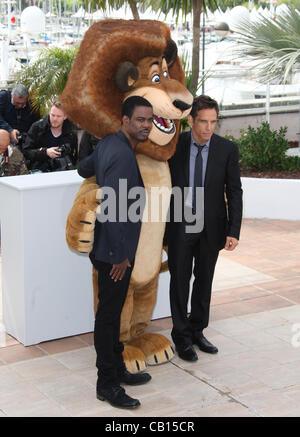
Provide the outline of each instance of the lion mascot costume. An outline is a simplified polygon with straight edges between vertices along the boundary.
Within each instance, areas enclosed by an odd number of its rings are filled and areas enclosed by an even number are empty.
[[[174,154],[178,137],[180,120],[188,115],[194,98],[184,86],[184,74],[175,44],[171,39],[169,27],[162,22],[149,20],[122,20],[108,19],[96,23],[87,31],[80,47],[61,98],[62,105],[69,118],[84,130],[99,138],[118,131],[121,126],[121,106],[123,101],[130,96],[137,95],[144,97],[152,104],[154,113],[153,126],[147,141],[137,145],[136,156],[146,191],[147,200],[148,220],[143,221],[133,270],[126,300],[122,311],[120,337],[125,347],[123,354],[127,369],[133,373],[144,370],[147,364],[153,365],[169,361],[175,355],[170,342],[164,335],[156,333],[144,333],[150,322],[156,301],[159,274],[161,270],[164,232],[171,193],[171,180],[167,160]],[[83,182],[75,198],[73,206],[68,216],[66,228],[66,238],[68,246],[74,251],[89,253],[93,245],[94,226],[99,205],[99,187],[93,177]],[[154,188],[167,188],[168,194],[159,209],[160,220],[149,220],[155,207],[149,191]],[[96,311],[98,298],[97,281],[97,270],[93,269],[94,304]]]

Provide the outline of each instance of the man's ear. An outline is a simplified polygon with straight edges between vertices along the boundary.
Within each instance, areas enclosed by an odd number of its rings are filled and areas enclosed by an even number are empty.
[[[127,61],[119,65],[118,69],[115,76],[115,83],[118,89],[122,92],[126,92],[131,90],[139,75],[137,67],[132,63]]]
[[[126,115],[125,114],[122,118],[121,124],[123,125],[121,126],[127,125],[129,120],[129,117]]]
[[[191,128],[192,126],[193,128],[193,123],[194,121],[192,116],[190,115],[188,115],[188,122]]]

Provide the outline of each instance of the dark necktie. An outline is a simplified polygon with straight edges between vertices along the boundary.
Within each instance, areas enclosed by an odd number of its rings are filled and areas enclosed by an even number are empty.
[[[196,207],[196,187],[202,187],[202,170],[203,166],[202,153],[201,155],[202,150],[205,145],[201,145],[197,143],[194,142],[194,145],[198,148],[198,152],[195,160],[194,179],[193,194],[193,198],[192,203],[193,213],[195,213]]]

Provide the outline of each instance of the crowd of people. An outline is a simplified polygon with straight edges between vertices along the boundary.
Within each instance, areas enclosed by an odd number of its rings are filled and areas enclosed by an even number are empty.
[[[16,84],[12,90],[0,90],[0,177],[68,170],[72,170],[78,167],[78,161],[91,154],[99,140],[87,132],[83,132],[80,143],[78,148],[79,130],[67,118],[58,99],[51,103],[48,115],[42,118],[32,105],[27,87],[22,84]]]

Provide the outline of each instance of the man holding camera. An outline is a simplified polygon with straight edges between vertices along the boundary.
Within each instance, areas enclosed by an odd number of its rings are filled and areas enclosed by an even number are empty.
[[[71,123],[64,112],[59,101],[54,101],[51,106],[49,115],[34,123],[29,130],[25,142],[23,149],[25,157],[29,162],[29,167],[32,172],[43,172],[67,170],[73,169],[77,162],[77,135],[74,131]]]
[[[33,111],[29,101],[29,93],[27,87],[21,84],[16,84],[12,90],[0,90],[0,128],[9,132],[11,142],[18,146],[22,151],[22,144],[27,133],[32,124],[40,118],[39,114]]]

